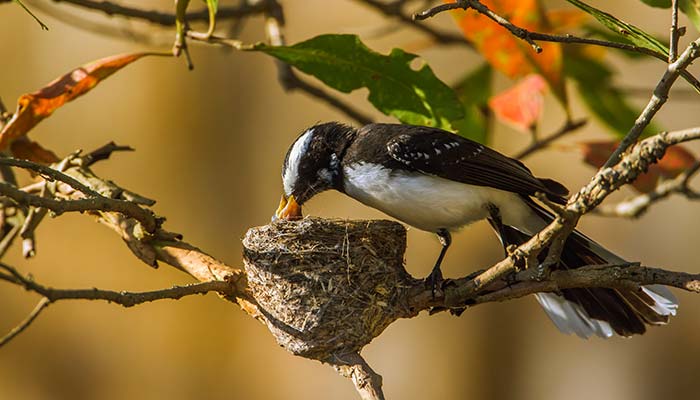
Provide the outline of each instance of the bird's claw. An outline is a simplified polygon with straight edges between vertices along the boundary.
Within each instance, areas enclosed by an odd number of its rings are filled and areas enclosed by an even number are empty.
[[[429,286],[431,289],[432,297],[435,298],[436,291],[440,288],[441,290],[444,280],[441,270],[438,268],[434,268],[430,274],[425,280],[426,286],[430,285]]]
[[[549,278],[550,272],[550,268],[549,266],[544,264],[545,263],[540,263],[535,269],[534,279],[539,282],[543,281]]]

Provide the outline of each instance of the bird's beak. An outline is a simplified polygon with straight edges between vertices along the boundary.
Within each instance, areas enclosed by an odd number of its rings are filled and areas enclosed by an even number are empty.
[[[288,197],[288,198],[282,195],[279,206],[274,216],[278,219],[294,220],[302,218],[302,210],[300,205],[296,201],[293,195]]]

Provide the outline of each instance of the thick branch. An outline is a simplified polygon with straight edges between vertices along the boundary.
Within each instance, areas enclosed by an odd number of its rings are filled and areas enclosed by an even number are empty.
[[[473,285],[470,278],[463,278],[452,281],[450,286],[433,298],[429,290],[416,284],[409,299],[411,312],[406,317],[411,317],[420,311],[435,308],[450,308],[473,305],[484,303],[505,301],[541,292],[556,292],[563,289],[600,287],[618,289],[638,289],[643,285],[659,284],[673,287],[700,294],[700,274],[692,274],[636,265],[595,265],[569,270],[555,270],[545,279],[540,279],[528,270],[520,272],[507,282],[503,281],[496,281],[476,292],[469,290]]]
[[[373,370],[367,363],[362,356],[357,353],[353,353],[340,356],[336,356],[335,359],[330,362],[339,374],[352,380],[360,396],[364,400],[384,400],[385,398],[382,389],[382,377]]]

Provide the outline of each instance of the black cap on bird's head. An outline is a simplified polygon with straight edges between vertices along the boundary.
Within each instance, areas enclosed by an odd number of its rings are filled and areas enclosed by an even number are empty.
[[[354,128],[335,122],[319,124],[305,130],[290,147],[286,155],[282,170],[282,177],[284,192],[278,209],[276,213],[276,218],[293,219],[301,218],[301,205],[318,193],[331,189],[338,189],[342,184],[341,159],[355,132]]]

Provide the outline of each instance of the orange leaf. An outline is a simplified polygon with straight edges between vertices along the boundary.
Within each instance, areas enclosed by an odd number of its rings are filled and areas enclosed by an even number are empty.
[[[492,66],[509,77],[515,79],[534,73],[542,74],[558,98],[565,103],[565,89],[562,77],[563,57],[560,43],[538,42],[543,51],[538,55],[531,46],[485,16],[472,9],[452,11],[466,38],[474,43],[477,49]],[[538,0],[483,0],[482,3],[499,15],[503,16],[515,25],[534,32],[552,33],[561,30],[568,30],[580,25],[585,19],[585,13],[578,11],[551,11],[543,16]]]
[[[655,164],[651,165],[646,173],[640,174],[632,184],[634,188],[640,192],[646,193],[654,189],[656,186],[660,177],[667,179],[674,178],[694,164],[695,158],[692,154],[682,147],[678,146],[669,147],[664,156]],[[603,166],[609,157],[618,146],[618,141],[597,141],[593,142],[580,143],[580,146],[586,163],[597,168]]]
[[[547,89],[547,84],[541,76],[533,74],[528,76],[512,87],[491,98],[488,103],[497,118],[511,125],[517,129],[528,133],[536,123],[542,111],[544,101],[543,96]]]
[[[53,81],[36,92],[22,95],[19,99],[17,110],[11,119],[0,133],[0,150],[5,150],[13,140],[23,136],[43,119],[47,117],[64,104],[86,93],[101,81],[128,64],[144,56],[157,53],[135,53],[108,57],[87,64],[75,69]]]
[[[44,148],[37,143],[28,139],[26,136],[22,136],[11,142],[10,147],[11,153],[15,158],[24,159],[35,162],[45,164],[49,164],[54,163],[60,160],[58,156],[50,150]]]

